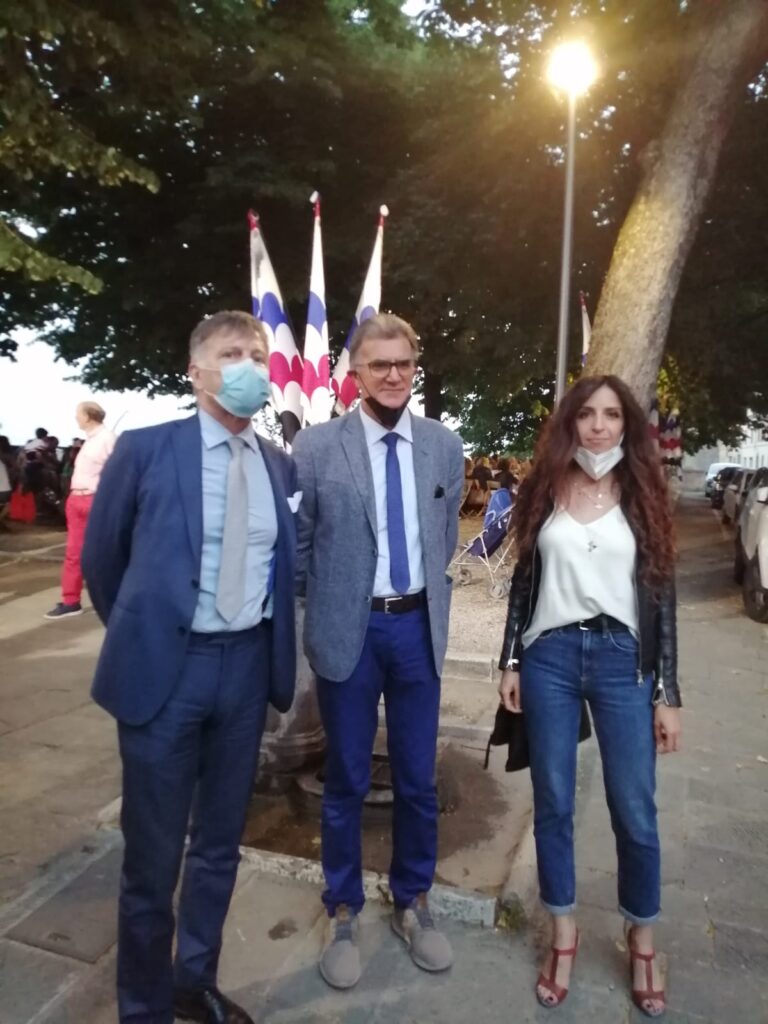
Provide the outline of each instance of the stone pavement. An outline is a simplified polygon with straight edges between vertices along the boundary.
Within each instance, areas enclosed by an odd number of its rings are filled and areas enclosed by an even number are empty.
[[[114,903],[120,839],[116,830],[95,828],[97,813],[119,790],[113,731],[107,718],[87,702],[87,677],[100,637],[92,614],[66,623],[39,624],[34,617],[55,599],[55,566],[0,567],[0,827],[0,1023],[5,1024],[112,1024],[114,1020]],[[730,579],[731,544],[704,503],[688,501],[681,510],[680,627],[685,750],[659,763],[659,802],[662,837],[665,916],[658,933],[669,971],[669,1022],[768,1024],[768,628],[747,620]],[[505,897],[504,929],[483,929],[446,921],[457,963],[445,977],[428,976],[414,967],[388,926],[386,906],[373,903],[366,908],[363,935],[364,974],[359,986],[348,994],[330,992],[314,967],[323,929],[319,889],[302,881],[266,876],[244,861],[226,932],[220,982],[261,1022],[451,1022],[542,1021],[553,1016],[536,1004],[532,990],[543,928],[533,905],[531,842],[514,859]],[[628,999],[626,958],[615,903],[615,864],[596,748],[592,740],[581,751],[577,832],[582,943],[568,1000],[556,1013],[558,1021],[614,1024],[642,1019]],[[509,787],[529,787],[526,775],[506,776]]]

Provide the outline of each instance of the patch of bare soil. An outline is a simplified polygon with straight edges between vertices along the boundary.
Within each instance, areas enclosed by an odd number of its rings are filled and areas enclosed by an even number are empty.
[[[474,752],[448,744],[440,747],[438,754],[437,782],[440,811],[439,836],[439,857],[441,861],[463,850],[476,846],[493,837],[497,824],[508,812],[508,795],[492,773],[483,770],[481,758]],[[242,844],[263,850],[316,860],[320,859],[320,799],[304,792],[295,783],[283,794],[257,793],[252,799]],[[363,815],[362,836],[363,868],[381,873],[388,872],[391,855],[391,806],[365,806]],[[467,877],[464,884],[472,887],[472,877]]]

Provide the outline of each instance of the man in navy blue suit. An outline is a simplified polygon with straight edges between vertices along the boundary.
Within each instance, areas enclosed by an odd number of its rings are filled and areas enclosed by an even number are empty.
[[[125,841],[119,908],[117,984],[120,1024],[172,1024],[174,1017],[214,1024],[252,1024],[251,1017],[218,990],[216,981],[223,927],[236,877],[239,849],[268,703],[285,712],[292,702],[296,668],[294,604],[296,473],[290,456],[254,434],[251,418],[269,397],[268,344],[261,323],[243,312],[220,312],[200,323],[191,334],[189,374],[199,407],[193,417],[123,434],[106,466],[89,521],[83,556],[84,573],[95,609],[107,629],[93,685],[93,698],[116,718],[123,769],[122,827]],[[172,901],[182,862],[188,822],[190,834],[176,923],[176,956],[172,962],[174,923]]]

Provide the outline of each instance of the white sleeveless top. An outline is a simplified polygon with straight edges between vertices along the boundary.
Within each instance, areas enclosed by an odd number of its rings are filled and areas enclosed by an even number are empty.
[[[618,505],[590,524],[581,524],[562,508],[553,512],[540,531],[536,545],[543,564],[537,602],[532,621],[522,636],[523,648],[529,647],[545,630],[557,628],[604,613],[621,621],[637,636],[638,614],[634,580],[636,540],[621,509]]]

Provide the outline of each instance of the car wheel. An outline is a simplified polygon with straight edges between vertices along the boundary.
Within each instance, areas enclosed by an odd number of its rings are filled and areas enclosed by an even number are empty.
[[[745,564],[741,541],[740,534],[737,534],[735,539],[733,577],[734,581],[737,585],[741,585],[743,582],[745,568]]]
[[[753,559],[745,567],[743,586],[743,597],[745,609],[749,617],[758,623],[768,623],[768,589],[762,588],[757,560]]]

